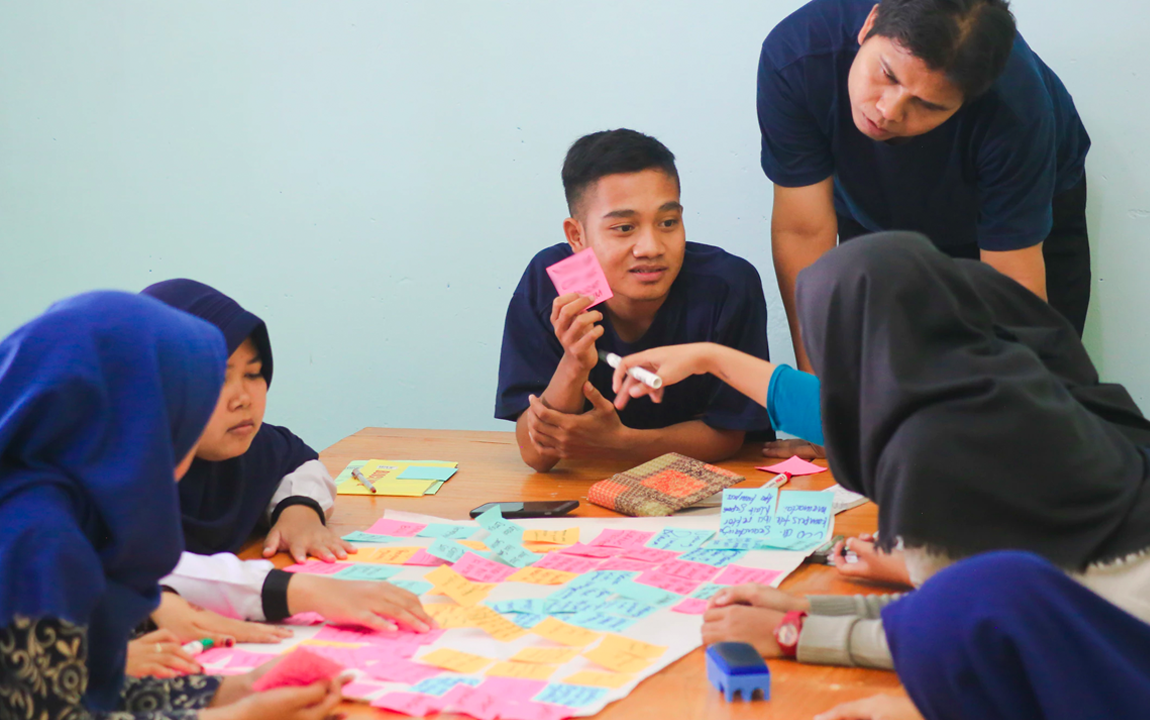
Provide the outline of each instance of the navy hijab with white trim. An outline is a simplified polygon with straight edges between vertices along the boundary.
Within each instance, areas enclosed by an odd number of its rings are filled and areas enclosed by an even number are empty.
[[[282,479],[307,461],[318,459],[318,454],[287,429],[263,423],[248,451],[241,456],[222,461],[195,460],[179,488],[184,533],[187,550],[196,553],[237,552],[254,532],[267,530],[265,516],[269,504]],[[273,363],[269,337],[265,323],[228,296],[203,283],[186,279],[173,279],[149,286],[141,292],[214,324],[224,335],[229,356],[250,336],[256,347],[261,361],[261,372],[270,387]]]
[[[175,567],[184,543],[176,526],[179,513],[174,468],[194,446],[211,415],[223,378],[226,356],[218,329],[156,301],[124,293],[98,291],[59,302],[0,343],[0,627],[10,625],[16,616],[59,619],[87,627],[89,685],[82,701],[91,710],[111,710],[118,705],[129,633],[156,607],[159,597],[158,581]],[[79,679],[78,668],[66,668],[59,681],[66,685]]]

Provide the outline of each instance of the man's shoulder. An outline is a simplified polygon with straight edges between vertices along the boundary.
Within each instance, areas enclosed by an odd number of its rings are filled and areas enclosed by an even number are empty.
[[[778,70],[809,57],[834,55],[847,47],[853,47],[858,32],[873,5],[873,0],[811,0],[778,23],[768,35],[763,44],[762,57]]]
[[[700,243],[687,242],[681,275],[688,283],[713,286],[717,284],[730,288],[745,289],[749,283],[762,284],[757,270],[749,261],[719,247]]]

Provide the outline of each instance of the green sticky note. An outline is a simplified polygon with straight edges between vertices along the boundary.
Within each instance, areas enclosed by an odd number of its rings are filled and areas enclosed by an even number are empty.
[[[399,566],[394,566],[364,563],[357,563],[334,574],[334,578],[346,580],[368,580],[375,581],[388,580],[393,576],[399,573],[403,568]]]

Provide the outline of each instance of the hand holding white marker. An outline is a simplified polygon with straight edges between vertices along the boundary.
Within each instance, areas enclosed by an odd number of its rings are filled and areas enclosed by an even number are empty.
[[[656,374],[642,367],[634,367],[627,369],[626,373],[636,380],[651,388],[656,390],[661,388],[663,384],[663,380]],[[600,350],[598,352],[600,360],[607,363],[611,368],[618,368],[622,359],[619,355]]]

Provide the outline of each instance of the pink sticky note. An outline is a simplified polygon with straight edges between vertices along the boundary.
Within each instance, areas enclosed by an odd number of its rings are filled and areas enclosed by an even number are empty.
[[[544,554],[543,558],[533,563],[531,567],[559,570],[581,574],[597,569],[601,561],[597,558],[592,558],[554,552]],[[457,562],[455,569],[459,570]]]
[[[380,680],[413,684],[440,674],[443,670],[428,665],[420,664],[404,658],[388,658],[367,665],[361,668],[365,672],[372,677]]]
[[[776,579],[781,573],[777,570],[759,569],[736,565],[728,565],[719,576],[712,581],[714,584],[733,585],[748,583],[755,583],[768,585]]]
[[[605,558],[612,557],[621,554],[621,548],[597,546],[592,546],[581,543],[577,543],[570,546],[547,554],[552,555],[557,554],[574,555],[586,557]]]
[[[343,671],[343,667],[328,659],[301,648],[293,651],[252,684],[252,690],[259,692],[280,687],[288,687],[305,686],[321,680],[328,680],[338,675]]]
[[[434,567],[449,564],[448,561],[430,554],[425,549],[420,548],[414,555],[402,564],[409,566],[419,566]]]
[[[403,628],[392,631],[379,631],[366,628],[328,625],[320,629],[314,637],[315,640],[348,643],[369,643],[375,645],[391,645],[397,642],[418,645],[429,644],[433,642],[443,634],[444,630],[440,629],[431,631],[427,633],[419,633]]]
[[[620,557],[638,560],[650,563],[662,563],[675,558],[681,553],[675,551],[658,549],[643,547],[630,547]]]
[[[422,717],[432,713],[439,712],[443,707],[441,699],[433,696],[418,693],[402,692],[391,692],[372,701],[369,705],[376,707],[412,716]]]
[[[417,533],[425,528],[426,524],[397,521],[385,518],[381,518],[372,525],[366,532],[376,534],[388,535],[395,537],[415,537]]]
[[[799,476],[816,474],[824,472],[828,469],[802,459],[797,456],[793,456],[785,461],[768,466],[758,467],[756,469],[777,474],[784,473],[790,476]]]
[[[575,292],[593,298],[592,307],[611,298],[613,294],[597,257],[592,250],[584,250],[552,265],[546,269],[559,295]]]
[[[282,624],[298,626],[309,626],[321,624],[325,621],[324,617],[318,613],[314,612],[303,612],[291,616],[281,621]]]
[[[499,716],[500,720],[563,720],[573,716],[574,710],[565,706],[527,701],[529,702],[506,702],[500,710]]]
[[[632,530],[604,529],[594,540],[588,543],[592,546],[607,546],[621,548],[630,548],[643,545],[656,533]]]
[[[490,695],[512,701],[526,701],[531,699],[546,687],[547,682],[534,680],[506,677],[487,677],[476,689]]]
[[[671,608],[671,610],[678,613],[696,615],[705,614],[709,601],[697,598],[687,598]]]
[[[453,712],[465,713],[479,720],[496,720],[503,703],[501,699],[461,683],[457,685],[446,693],[440,698],[443,708]]]
[[[454,570],[469,580],[476,582],[489,583],[496,583],[503,582],[509,576],[518,570],[514,567],[510,567],[483,557],[471,552],[466,552],[453,566]]]
[[[659,572],[699,582],[708,581],[716,575],[718,568],[707,564],[676,559],[661,564],[658,568]]]
[[[657,566],[653,563],[622,557],[606,559],[595,569],[603,571],[614,570],[632,572],[632,571],[643,572],[654,569]]]
[[[228,663],[228,667],[233,668],[242,667],[251,668],[255,668],[279,657],[277,654],[269,653],[257,653],[231,647],[232,655]]]
[[[363,664],[363,660],[357,653],[357,648],[318,645],[308,645],[301,648],[332,661],[346,668],[351,668],[358,667]]]
[[[652,586],[678,594],[687,595],[693,592],[702,582],[660,572],[656,570],[650,570],[634,578],[634,582]]]
[[[351,565],[351,563],[328,563],[316,560],[309,560],[301,564],[295,564],[282,568],[288,572],[292,572],[316,574],[333,574],[343,570]]]
[[[384,685],[373,684],[364,682],[352,682],[342,687],[342,694],[345,698],[358,699],[365,699],[370,695],[383,689]]]

